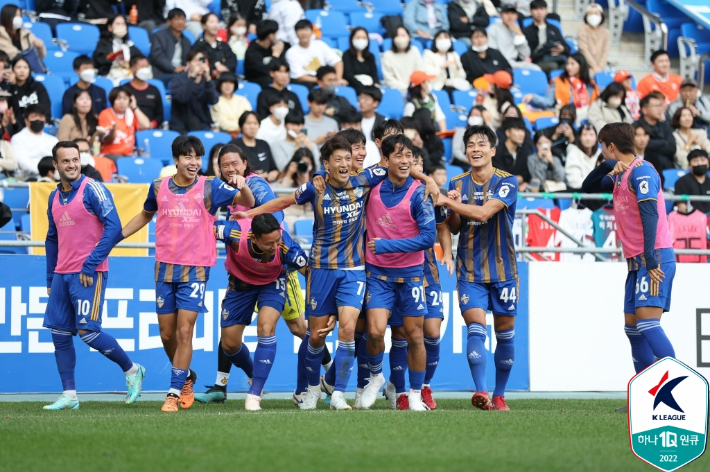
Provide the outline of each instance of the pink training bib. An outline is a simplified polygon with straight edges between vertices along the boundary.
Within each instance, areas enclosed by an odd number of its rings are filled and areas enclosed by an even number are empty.
[[[225,261],[225,267],[228,273],[236,277],[241,281],[253,285],[266,285],[276,280],[280,275],[282,271],[281,248],[278,249],[273,259],[269,262],[264,263],[256,260],[250,253],[249,248],[249,240],[248,235],[251,228],[252,219],[241,219],[237,221],[241,228],[241,237],[239,245],[239,251],[235,252],[231,247],[227,247],[227,257]]]
[[[620,183],[615,186],[613,194],[614,208],[617,226],[617,233],[622,243],[624,258],[630,258],[642,254],[644,249],[643,229],[636,195],[631,192],[628,180],[635,166],[641,160],[637,158],[631,164],[628,170],[623,175]],[[672,248],[672,244],[666,216],[665,203],[662,189],[659,189],[656,198],[659,217],[657,227],[656,239],[654,249]]]
[[[205,176],[200,176],[197,183],[184,194],[174,194],[169,189],[170,176],[163,179],[157,196],[158,207],[156,225],[156,261],[170,264],[201,267],[213,267],[216,263],[216,250],[213,225],[216,218],[207,211],[204,202]]]
[[[417,188],[421,183],[415,180],[400,203],[391,208],[387,208],[383,202],[380,195],[381,183],[372,189],[366,209],[367,242],[376,238],[391,239],[406,239],[414,237],[420,234],[418,224],[411,215],[411,198]],[[424,258],[424,251],[418,251],[410,253],[392,253],[375,255],[367,248],[365,262],[381,267],[396,268],[410,267],[423,264]]]
[[[58,260],[54,273],[80,273],[85,261],[92,252],[102,237],[104,227],[100,220],[86,209],[84,205],[84,193],[86,186],[91,179],[85,176],[73,200],[66,205],[61,205],[60,190],[56,191],[52,206],[52,215],[58,234]],[[97,272],[108,272],[108,259],[104,259],[96,268]]]

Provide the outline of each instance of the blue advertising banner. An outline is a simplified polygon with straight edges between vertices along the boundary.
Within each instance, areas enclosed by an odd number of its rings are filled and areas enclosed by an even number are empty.
[[[56,392],[62,389],[54,358],[50,332],[42,327],[43,317],[48,299],[47,295],[44,257],[3,255],[0,261],[0,393],[27,392]],[[154,259],[147,257],[112,257],[102,316],[104,330],[114,336],[133,360],[146,366],[147,374],[144,384],[145,391],[166,391],[169,386],[171,366],[163,350],[155,312]],[[455,279],[442,272],[441,279],[445,317],[442,326],[441,357],[432,385],[433,390],[474,390],[466,357],[466,328],[459,311]],[[205,305],[209,312],[199,316],[193,341],[194,353],[191,368],[199,374],[198,385],[212,385],[216,375],[217,348],[219,340],[219,306],[226,291],[227,277],[221,259],[211,273],[205,297]],[[77,356],[76,380],[78,391],[89,392],[125,391],[125,379],[119,368],[75,337]],[[519,262],[520,284],[515,343],[515,362],[508,386],[509,390],[529,390],[528,288],[528,264]],[[291,391],[295,388],[297,353],[300,340],[292,335],[284,322],[280,320],[277,330],[277,357],[265,387],[266,391]],[[492,330],[493,318],[488,315],[488,384],[490,389],[494,387],[495,372],[493,358],[496,343]],[[245,374],[233,367],[228,391],[246,391],[248,387]],[[253,353],[256,347],[256,320],[244,331],[245,341]],[[334,352],[337,336],[333,333],[327,338],[329,351]],[[352,375],[350,389],[354,391],[356,375]],[[389,362],[385,358],[385,371]],[[389,352],[389,335],[386,348]]]

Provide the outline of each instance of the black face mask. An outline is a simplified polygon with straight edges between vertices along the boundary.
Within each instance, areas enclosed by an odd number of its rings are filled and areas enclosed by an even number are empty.
[[[42,131],[44,129],[45,123],[43,120],[32,120],[30,123],[29,127],[33,132],[38,133]]]
[[[692,173],[697,176],[701,176],[706,174],[708,170],[708,166],[706,165],[698,165],[692,167]]]

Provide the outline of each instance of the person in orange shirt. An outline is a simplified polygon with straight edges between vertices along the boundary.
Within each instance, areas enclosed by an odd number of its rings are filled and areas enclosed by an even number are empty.
[[[111,182],[113,178],[113,174],[117,174],[117,168],[115,162],[109,158],[102,156],[92,156],[89,141],[83,138],[77,138],[72,141],[79,147],[80,156],[82,161],[82,172],[86,175],[96,179],[96,177],[90,175],[84,171],[85,156],[88,164],[96,171],[100,174],[102,182]]]
[[[660,91],[666,98],[666,106],[676,100],[680,89],[680,85],[683,79],[678,75],[669,73],[671,64],[669,54],[664,50],[657,50],[651,56],[651,62],[653,71],[638,82],[637,91],[641,100],[652,91]]]
[[[137,108],[136,100],[131,91],[121,87],[115,87],[109,94],[109,100],[111,107],[104,110],[99,114],[98,129],[104,129],[105,133],[102,139],[101,154],[114,159],[133,155],[135,144],[135,133],[139,128],[150,129],[150,119]]]

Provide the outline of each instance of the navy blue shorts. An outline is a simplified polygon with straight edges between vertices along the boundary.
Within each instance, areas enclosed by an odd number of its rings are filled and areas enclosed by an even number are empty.
[[[427,312],[426,296],[421,282],[405,282],[383,281],[371,276],[367,281],[367,289],[365,305],[367,310],[376,309],[386,309],[390,311],[390,324],[393,324],[392,318],[395,317],[394,323],[398,323],[396,317],[413,317],[424,316]]]
[[[517,304],[519,296],[519,287],[518,278],[504,282],[476,283],[477,282],[458,281],[458,291],[460,310],[462,314],[467,310],[474,308],[482,309],[486,311],[490,311],[495,315],[515,316],[517,313]]]
[[[54,274],[51,290],[46,309],[43,326],[47,328],[68,331],[76,335],[78,330],[84,330],[97,332],[101,331],[101,320],[103,304],[108,277],[108,272],[95,272],[93,285],[85,288],[80,282],[79,273],[63,274]]]
[[[281,313],[284,307],[286,300],[286,275],[269,284],[261,286],[252,286],[244,290],[234,290],[231,288],[228,290],[222,303],[221,318],[221,327],[226,327],[236,325],[250,325],[255,314],[254,307],[258,303],[259,308],[267,306],[272,308]]]
[[[624,313],[634,314],[637,308],[646,306],[663,308],[664,313],[669,311],[671,302],[671,294],[673,281],[676,269],[676,262],[674,260],[667,262],[662,262],[660,267],[666,276],[659,285],[652,281],[645,267],[641,267],[637,270],[628,272],[625,286]]]
[[[306,316],[319,317],[338,314],[338,308],[344,306],[353,307],[361,311],[365,290],[365,270],[343,270],[317,269],[311,268],[308,273],[306,303]]]
[[[170,282],[156,281],[156,314],[165,314],[176,313],[179,309],[201,313],[207,312],[204,303],[204,296],[206,288],[206,282]]]
[[[443,310],[443,306],[441,296],[441,288],[439,284],[433,285],[423,289],[426,293],[427,307],[427,311],[424,315],[425,319],[435,318],[444,319]],[[388,322],[390,326],[403,326],[403,321],[397,306],[392,311]]]

